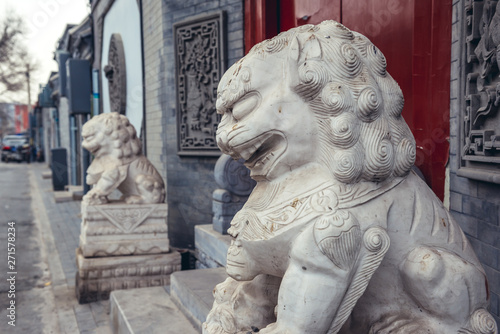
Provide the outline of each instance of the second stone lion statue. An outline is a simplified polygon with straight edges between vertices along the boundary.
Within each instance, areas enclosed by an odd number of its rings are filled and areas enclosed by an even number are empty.
[[[116,188],[123,194],[122,200],[130,204],[143,204],[164,203],[165,189],[163,180],[152,164],[142,153],[142,146],[134,128],[126,116],[114,112],[97,115],[83,125],[82,133],[83,141],[82,146],[95,156],[87,171],[86,183],[94,187],[83,197],[83,202],[89,204],[103,204],[108,202],[108,197]]]
[[[205,334],[227,334],[255,332],[266,334],[382,333],[497,334],[496,322],[488,310],[489,296],[486,275],[471,246],[459,226],[424,182],[411,171],[415,158],[415,141],[401,114],[404,102],[400,88],[387,72],[385,56],[365,37],[331,20],[321,24],[297,27],[256,45],[245,57],[230,68],[221,80],[218,90],[217,111],[223,116],[217,132],[218,144],[222,151],[236,159],[243,158],[257,184],[245,206],[234,218],[229,232],[234,238],[227,255],[227,272],[230,277],[214,289],[215,302],[202,328]]]

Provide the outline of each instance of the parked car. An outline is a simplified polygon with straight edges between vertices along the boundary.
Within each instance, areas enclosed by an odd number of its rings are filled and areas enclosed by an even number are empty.
[[[17,135],[8,135],[3,138],[1,149],[1,160],[6,162],[14,160],[20,162],[25,161],[29,164],[31,153],[29,139],[27,136]]]

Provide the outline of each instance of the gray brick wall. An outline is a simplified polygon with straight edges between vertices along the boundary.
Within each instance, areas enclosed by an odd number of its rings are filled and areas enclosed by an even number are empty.
[[[148,158],[159,172],[166,182],[167,176],[167,172],[165,166],[165,159],[163,153],[166,147],[163,132],[163,127],[165,123],[165,116],[163,110],[164,100],[164,92],[161,91],[163,81],[165,77],[165,60],[163,56],[164,51],[163,36],[163,30],[162,1],[158,0],[142,0],[143,20],[143,37],[145,77],[145,106],[146,150]]]
[[[219,0],[215,1],[195,0],[171,0],[167,1],[151,0],[143,0],[143,9],[144,48],[146,80],[146,119],[147,155],[163,176],[167,185],[167,202],[169,206],[169,238],[173,247],[194,249],[194,226],[198,224],[209,224],[212,220],[211,198],[213,190],[217,188],[213,174],[216,157],[181,157],[177,155],[176,94],[175,77],[175,61],[173,31],[173,24],[199,14],[215,12],[221,10],[225,11],[226,17],[227,37],[226,52],[227,58],[226,69],[244,55],[243,32],[243,17],[244,5],[243,0]]]
[[[489,282],[491,300],[490,309],[500,327],[500,225],[500,185],[473,180],[458,176],[457,172],[460,165],[460,113],[463,107],[463,92],[465,88],[463,57],[465,42],[465,38],[463,34],[464,18],[464,0],[458,0],[453,2],[452,29],[451,72],[450,113],[450,212],[461,226],[470,241],[485,269]]]

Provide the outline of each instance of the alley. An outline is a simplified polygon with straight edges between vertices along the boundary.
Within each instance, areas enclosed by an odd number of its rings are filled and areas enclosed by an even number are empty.
[[[0,304],[2,308],[0,324],[0,332],[5,333],[57,333],[57,323],[54,311],[54,298],[50,286],[51,282],[46,253],[44,248],[39,220],[34,219],[32,204],[30,177],[30,168],[27,164],[8,163],[0,163],[0,220],[1,224],[0,237],[0,246],[2,257],[0,264]],[[8,247],[15,252],[10,252],[11,256],[8,260]]]
[[[0,246],[2,257],[0,264],[0,333],[110,333],[108,301],[79,305],[76,299],[74,289],[74,279],[76,271],[74,251],[78,244],[79,224],[79,201],[55,203],[50,179],[42,179],[42,172],[48,170],[45,164],[5,163],[1,162],[0,167]],[[16,238],[11,240],[15,246],[15,254],[11,254],[11,260],[15,259],[15,271],[9,268],[13,263],[8,263],[8,247],[13,248],[8,243],[14,229]],[[15,312],[7,309],[12,304],[11,300],[15,302]],[[15,314],[15,318],[9,318],[8,314]]]

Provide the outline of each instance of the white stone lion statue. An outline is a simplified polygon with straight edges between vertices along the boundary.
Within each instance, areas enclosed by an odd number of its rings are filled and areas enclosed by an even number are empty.
[[[223,116],[217,132],[218,144],[222,151],[236,159],[243,158],[257,184],[245,206],[234,217],[229,232],[234,238],[227,255],[227,272],[230,277],[215,288],[213,307],[203,326],[203,333],[217,334],[258,332],[262,334],[369,333],[497,334],[497,326],[493,317],[487,310],[489,297],[486,275],[464,233],[426,184],[411,170],[415,160],[415,141],[401,114],[404,102],[400,88],[387,72],[385,56],[365,37],[332,20],[316,25],[307,25],[292,29],[257,45],[247,55],[228,70],[221,80],[218,90],[217,111]]]
[[[82,129],[82,135],[83,139],[82,146],[95,156],[87,171],[86,183],[94,186],[83,198],[83,202],[89,204],[103,204],[108,202],[108,196],[117,188],[123,195],[121,200],[131,204],[144,204],[163,203],[165,198],[165,187],[162,178],[148,159],[141,153],[142,149],[141,143],[127,117],[114,112],[97,115],[85,123]]]

